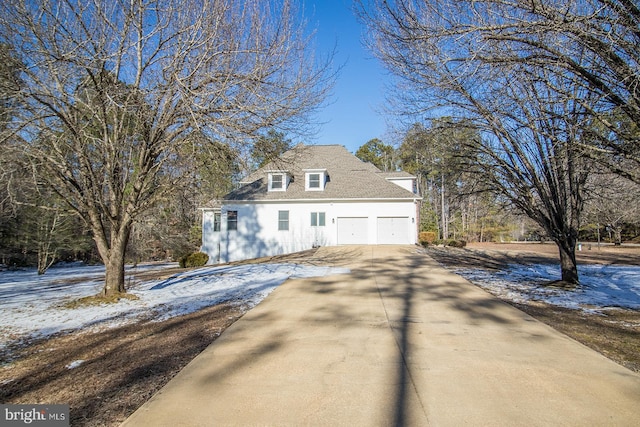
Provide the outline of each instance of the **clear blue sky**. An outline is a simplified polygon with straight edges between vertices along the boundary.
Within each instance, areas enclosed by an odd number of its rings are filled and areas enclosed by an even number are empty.
[[[322,54],[327,54],[335,45],[336,49],[335,65],[343,65],[328,106],[323,109],[317,117],[322,124],[315,139],[305,142],[315,144],[343,144],[349,151],[354,152],[369,140],[377,138],[388,144],[393,143],[385,138],[386,126],[384,115],[377,112],[383,108],[385,71],[376,59],[364,47],[362,41],[362,28],[351,10],[351,0],[307,0],[303,2],[309,26],[317,29],[317,45]]]

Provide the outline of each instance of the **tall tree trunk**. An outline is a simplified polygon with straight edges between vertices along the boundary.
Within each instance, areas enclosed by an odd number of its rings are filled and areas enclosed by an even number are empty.
[[[59,219],[57,211],[54,213],[50,223],[48,217],[44,211],[40,216],[40,222],[38,225],[38,231],[37,236],[38,240],[37,251],[37,259],[38,263],[37,270],[37,275],[44,275],[48,268],[56,261],[57,255],[57,249],[54,244],[53,241],[55,235],[58,231],[57,227]]]
[[[566,238],[555,242],[559,249],[561,272],[562,281],[574,285],[579,284],[576,256],[575,252],[577,240],[578,239],[572,236],[567,236]]]
[[[445,191],[444,178],[444,174],[441,174],[441,207],[442,237],[444,241],[449,238],[448,223],[445,201]]]
[[[621,231],[621,226],[615,226],[617,227],[612,227],[614,232],[614,244],[615,246],[619,246],[622,244]]]
[[[113,221],[110,234],[104,233],[103,223],[98,222],[98,216],[91,217],[94,237],[100,255],[105,266],[105,284],[100,294],[103,296],[111,296],[119,294],[126,293],[124,269],[125,269],[125,257],[127,244],[130,236],[132,225],[130,220]]]
[[[104,296],[111,296],[124,293],[126,292],[125,285],[124,265],[125,266],[124,250],[121,254],[119,254],[112,252],[110,257],[105,264],[105,282],[104,287],[101,293]]]
[[[125,284],[125,274],[124,276],[126,248],[131,232],[132,224],[128,221],[123,221],[120,225],[118,232],[111,235],[111,247],[109,253],[109,258],[105,260],[105,285],[102,292],[103,296],[109,296],[126,293]]]

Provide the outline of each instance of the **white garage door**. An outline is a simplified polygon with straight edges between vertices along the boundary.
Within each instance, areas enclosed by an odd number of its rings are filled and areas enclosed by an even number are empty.
[[[409,217],[379,217],[377,220],[377,244],[409,244]]]
[[[347,244],[368,244],[368,230],[367,228],[368,218],[364,217],[338,217],[337,220],[338,244],[342,245]]]

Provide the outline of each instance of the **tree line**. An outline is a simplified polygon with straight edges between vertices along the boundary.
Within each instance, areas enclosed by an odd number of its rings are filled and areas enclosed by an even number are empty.
[[[414,175],[418,192],[423,198],[420,207],[419,232],[432,232],[436,243],[451,240],[463,240],[467,242],[502,242],[519,241],[542,242],[551,240],[544,229],[498,194],[485,190],[482,181],[466,167],[476,158],[477,154],[466,150],[469,146],[468,140],[479,136],[467,126],[459,126],[446,116],[428,123],[416,123],[400,134],[400,142],[394,146],[375,138],[362,145],[355,153],[361,160],[371,163],[383,171],[403,170]],[[640,197],[640,185],[607,171],[592,170],[585,186],[585,202],[584,211],[578,232],[578,240],[584,243],[611,243],[619,245],[625,242],[640,242],[640,205],[636,202]]]

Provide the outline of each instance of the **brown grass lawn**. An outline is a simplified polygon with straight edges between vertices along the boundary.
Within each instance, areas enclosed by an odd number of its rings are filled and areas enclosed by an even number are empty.
[[[225,329],[243,314],[243,308],[230,304],[222,304],[187,315],[160,322],[144,322],[103,331],[70,333],[31,343],[15,352],[0,364],[0,403],[62,403],[71,405],[71,424],[75,426],[116,426],[154,394],[191,360],[218,337]],[[578,311],[558,308],[538,303],[513,305],[634,371],[640,372],[640,312],[631,310],[607,311],[605,315],[588,314]],[[431,248],[427,253],[446,266],[480,267],[497,270],[512,262],[528,263],[557,262],[556,246],[537,244],[516,245],[476,244],[463,249],[443,248]],[[580,262],[614,263],[640,265],[640,248],[585,248],[578,256]],[[303,262],[306,256],[313,255],[312,251],[288,257],[278,257],[277,261]],[[167,271],[157,273],[147,273],[138,280],[167,276]],[[71,363],[80,360],[84,362],[73,369],[67,368]]]

